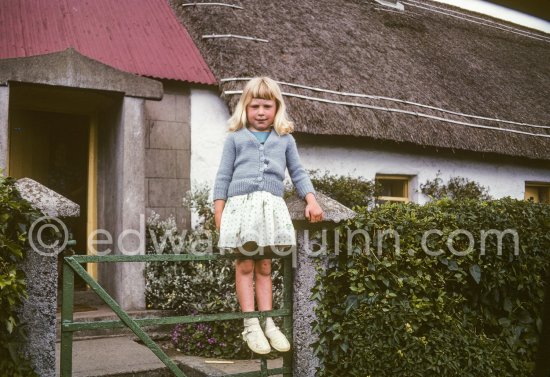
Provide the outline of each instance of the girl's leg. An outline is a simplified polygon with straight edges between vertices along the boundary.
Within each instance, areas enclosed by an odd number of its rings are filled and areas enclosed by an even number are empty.
[[[258,305],[258,310],[263,311],[272,310],[272,290],[271,267],[271,259],[265,259],[263,260],[256,260],[255,265],[256,294]],[[265,334],[269,340],[271,345],[277,350],[283,352],[290,350],[290,344],[284,335],[274,323],[271,317],[266,318]]]
[[[254,311],[254,297],[253,282],[254,268],[255,264],[253,260],[236,260],[236,286],[237,296],[242,312],[249,312]],[[251,350],[259,354],[268,354],[271,350],[270,346],[261,328],[258,318],[244,318],[244,330],[242,334],[244,339]]]
[[[245,260],[237,259],[235,271],[236,275],[236,290],[238,301],[243,312],[249,312],[254,311],[254,293],[253,284],[254,260]]]
[[[264,259],[262,260],[256,260],[254,268],[256,287],[255,285],[256,293],[256,297],[259,311],[263,311],[272,310],[272,290],[271,267],[271,259]]]

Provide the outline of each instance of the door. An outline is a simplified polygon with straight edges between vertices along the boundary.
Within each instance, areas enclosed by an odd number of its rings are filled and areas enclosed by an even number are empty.
[[[76,241],[76,245],[73,249],[78,254],[86,254],[88,193],[89,136],[90,128],[90,121],[89,116],[20,109],[13,109],[10,113],[10,138],[9,175],[15,178],[31,178],[71,200],[80,206],[80,217],[63,219],[69,230],[72,239]]]

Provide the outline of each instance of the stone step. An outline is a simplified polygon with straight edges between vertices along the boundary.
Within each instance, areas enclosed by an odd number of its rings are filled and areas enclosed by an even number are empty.
[[[101,306],[105,304],[97,294],[93,290],[89,289],[82,290],[76,289],[74,292],[74,303],[75,307],[80,306]],[[62,291],[58,290],[57,294],[57,298],[58,306],[60,306],[62,301]]]
[[[93,306],[89,305],[81,306],[75,304],[75,311],[73,315],[74,321],[80,321],[93,322],[102,321],[119,320],[118,316],[105,304]],[[132,331],[126,327],[121,328],[85,330],[74,332],[73,339],[88,339],[109,337],[113,337],[123,335],[133,335]],[[174,325],[156,325],[144,327],[144,331],[154,339],[159,340],[165,339],[169,337]],[[167,317],[176,315],[175,311],[161,310],[133,310],[127,312],[130,317],[135,318]],[[59,308],[56,317],[56,331],[57,341],[60,342],[61,330],[61,314]]]
[[[85,340],[78,340],[73,343],[72,363],[73,367],[72,377],[169,377],[173,375],[155,355],[146,347],[125,336]],[[169,345],[158,344],[183,371],[187,377],[219,377],[235,373],[260,371],[260,363],[258,359],[246,360],[216,360],[193,356],[186,356],[176,352]],[[278,368],[282,366],[282,358],[268,360],[268,368]],[[56,359],[60,361],[60,345],[59,342],[56,346]],[[60,374],[59,361],[56,365],[56,375]],[[224,363],[212,363],[215,361],[221,361]]]

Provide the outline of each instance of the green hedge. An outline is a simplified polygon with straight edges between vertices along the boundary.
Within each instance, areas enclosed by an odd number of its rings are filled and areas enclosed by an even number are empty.
[[[532,372],[541,327],[540,312],[544,294],[544,275],[548,272],[550,259],[550,206],[508,199],[483,202],[474,200],[456,201],[445,199],[421,206],[414,204],[385,204],[370,211],[359,209],[357,218],[338,228],[340,235],[340,254],[329,253],[328,269],[320,269],[317,284],[312,298],[318,300],[317,321],[313,326],[320,339],[313,346],[321,361],[318,376],[493,376],[529,376]],[[464,256],[453,255],[447,244],[447,237],[458,228],[471,232],[475,243],[473,249]],[[519,237],[519,255],[514,255],[513,235],[503,237],[502,255],[497,255],[496,235],[486,237],[486,255],[481,255],[481,230],[498,230],[515,229]],[[365,229],[372,239],[370,253],[365,250],[365,237],[358,235],[353,236],[353,251],[346,253],[348,230]],[[381,256],[377,254],[377,231],[394,230],[400,234],[400,254],[396,253],[393,237],[383,236]],[[443,235],[432,234],[427,240],[429,250],[444,250],[440,256],[429,256],[421,247],[422,235],[430,229],[440,229]],[[464,235],[458,235],[451,240],[456,252],[467,250],[470,240]]]
[[[444,183],[440,177],[441,173],[439,171],[433,180],[427,180],[424,184],[420,184],[420,192],[429,197],[436,200],[445,198],[454,199],[469,199],[488,200],[492,199],[489,193],[489,189],[475,181],[472,181],[467,178],[458,176],[450,177],[447,183]]]
[[[349,175],[345,176],[333,174],[326,170],[322,173],[318,170],[308,170],[312,183],[316,190],[325,194],[331,198],[350,208],[358,206],[361,207],[370,207],[374,205],[376,197],[380,195],[381,187],[372,180],[368,180],[363,177],[353,177]]]
[[[24,200],[20,196],[14,185],[14,179],[3,177],[0,170],[0,309],[0,370],[3,376],[35,376],[28,361],[23,359],[19,351],[21,343],[25,338],[24,326],[19,321],[17,311],[26,295],[25,275],[19,267],[24,258],[24,252],[27,239],[27,232],[29,225],[41,214],[35,210]]]

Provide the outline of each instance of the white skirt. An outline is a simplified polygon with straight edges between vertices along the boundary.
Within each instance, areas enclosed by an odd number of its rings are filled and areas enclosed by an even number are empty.
[[[221,219],[220,235],[218,244],[218,248],[235,248],[243,246],[246,242],[255,242],[259,247],[272,246],[292,246],[296,245],[295,231],[284,199],[265,191],[257,191],[252,193],[230,197],[226,202]]]

